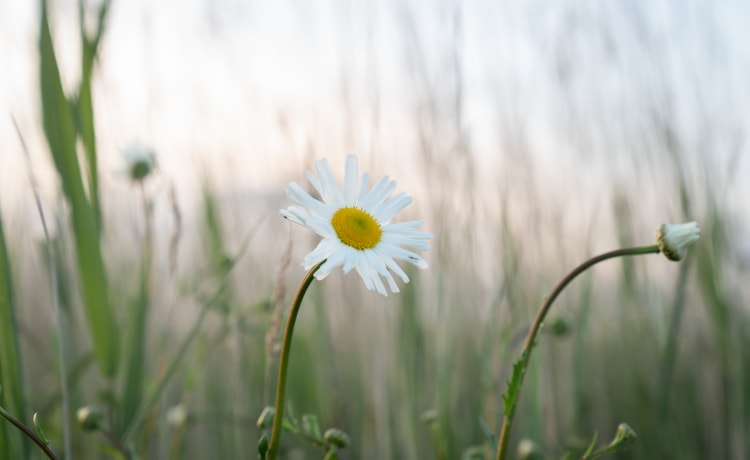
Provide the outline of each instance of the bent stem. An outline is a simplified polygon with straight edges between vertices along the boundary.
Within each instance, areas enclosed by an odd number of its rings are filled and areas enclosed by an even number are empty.
[[[510,382],[506,398],[502,427],[498,442],[496,460],[505,460],[517,402],[520,395],[520,391],[530,360],[531,354],[536,338],[546,316],[553,302],[569,283],[579,275],[597,263],[616,257],[649,254],[658,254],[660,250],[657,244],[640,247],[619,249],[601,254],[586,261],[574,269],[560,281],[538,311],[525,340],[520,358],[514,366],[513,376]]]
[[[0,415],[13,425],[36,444],[47,456],[51,460],[58,460],[58,457],[45,441],[40,436],[14,416],[6,411],[4,408],[0,407]]]
[[[286,325],[283,340],[280,358],[277,385],[274,417],[273,421],[272,430],[267,459],[270,460],[275,460],[278,454],[283,422],[283,414],[285,398],[285,391],[289,358],[294,327],[301,303],[308,288],[314,279],[313,275],[325,261],[324,260],[309,270],[306,274],[301,283],[293,300]]]

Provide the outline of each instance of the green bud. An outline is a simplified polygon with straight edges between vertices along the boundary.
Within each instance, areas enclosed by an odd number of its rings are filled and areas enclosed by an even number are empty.
[[[78,409],[76,415],[79,426],[85,431],[99,431],[103,426],[103,414],[98,408],[90,406],[85,406]]]
[[[275,413],[275,408],[268,406],[263,409],[256,423],[258,427],[262,429],[267,428],[272,426]]]
[[[572,328],[572,323],[568,315],[562,315],[552,320],[551,324],[549,328],[549,332],[553,335],[560,338],[566,337],[571,332]]]
[[[267,435],[263,434],[260,438],[257,446],[259,455],[263,459],[265,458],[269,448],[269,440]]]
[[[634,442],[637,438],[637,434],[629,425],[625,423],[621,423],[618,427],[615,437],[611,443],[609,447],[624,447]]]
[[[437,421],[438,419],[438,414],[437,410],[433,409],[431,409],[422,413],[420,418],[423,423],[427,425],[431,425]]]
[[[350,439],[348,435],[342,430],[334,428],[329,428],[324,434],[324,440],[328,443],[338,448],[344,448],[350,444]]]
[[[128,176],[132,181],[137,182],[143,181],[156,167],[156,156],[153,151],[142,146],[138,145],[132,145],[125,150],[124,154]]]

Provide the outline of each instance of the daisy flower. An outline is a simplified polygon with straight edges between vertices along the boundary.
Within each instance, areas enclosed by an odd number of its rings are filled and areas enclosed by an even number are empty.
[[[359,177],[357,156],[349,155],[346,160],[343,192],[336,182],[327,161],[323,158],[315,163],[315,173],[308,171],[307,178],[323,200],[315,199],[295,182],[289,183],[285,189],[287,197],[301,207],[293,206],[281,210],[281,215],[288,220],[312,230],[323,238],[316,248],[304,258],[303,265],[308,269],[326,260],[315,273],[315,279],[322,280],[336,267],[342,266],[344,275],[355,268],[369,290],[375,290],[387,296],[383,278],[393,293],[400,292],[392,274],[398,275],[405,284],[410,280],[395,260],[404,260],[422,269],[427,268],[427,263],[416,251],[426,251],[430,249],[426,241],[434,237],[417,229],[424,221],[390,223],[396,214],[412,202],[412,198],[403,192],[390,197],[397,183],[384,176],[368,190],[369,177],[366,173]]]

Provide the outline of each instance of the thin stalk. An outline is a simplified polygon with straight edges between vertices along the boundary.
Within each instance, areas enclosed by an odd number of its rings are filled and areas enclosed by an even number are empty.
[[[46,253],[50,270],[53,306],[55,310],[59,344],[58,351],[60,366],[60,380],[63,438],[63,459],[72,459],[72,443],[70,407],[67,356],[67,333],[64,322],[64,316],[59,297],[59,283],[55,258],[51,239],[45,217],[44,211],[38,189],[38,185],[34,176],[30,156],[25,141],[15,118],[11,117],[25,156],[33,195],[44,233]]]
[[[579,275],[597,263],[616,257],[649,254],[656,254],[660,252],[658,245],[619,249],[601,254],[586,261],[574,269],[560,281],[538,311],[524,342],[520,360],[521,371],[517,384],[519,388],[522,386],[536,338],[546,316],[554,301],[569,283]],[[504,416],[497,448],[496,460],[505,460],[516,407],[514,400],[511,411]]]
[[[282,429],[288,364],[294,327],[301,303],[307,290],[314,278],[315,273],[326,260],[311,268],[306,274],[301,283],[293,300],[289,314],[284,334],[279,364],[274,418],[272,427],[272,431],[267,458],[269,460],[275,460],[278,454]]]
[[[204,320],[211,308],[220,298],[226,287],[228,276],[222,282],[214,294],[202,307],[198,317],[189,332],[180,345],[177,352],[164,373],[157,383],[153,386],[144,398],[125,432],[122,443],[126,445],[135,434],[141,421],[145,416],[147,412],[166,387],[169,380],[173,376],[201,327]]]
[[[22,432],[42,449],[49,459],[54,460],[58,460],[58,458],[46,442],[39,437],[35,432],[11,414],[1,407],[0,408],[0,415]]]

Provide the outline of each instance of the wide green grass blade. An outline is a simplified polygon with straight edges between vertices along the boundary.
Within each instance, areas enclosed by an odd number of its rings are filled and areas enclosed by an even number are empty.
[[[70,203],[79,275],[86,317],[95,355],[102,373],[109,377],[114,375],[118,366],[118,336],[108,294],[107,280],[100,248],[99,231],[96,214],[86,195],[76,149],[76,130],[72,111],[63,91],[48,22],[46,2],[42,2],[40,37],[40,75],[44,130],[48,141],[55,165],[61,178],[63,190]]]
[[[21,364],[21,360],[15,311],[15,304],[9,256],[3,228],[2,216],[0,216],[0,384],[2,388],[0,395],[0,405],[16,416],[23,418],[26,414],[26,407],[24,395],[24,385]],[[15,428],[6,423],[0,423],[0,458],[29,458],[29,451],[30,447],[27,439],[19,434]],[[15,451],[12,446],[20,446],[21,451]]]

